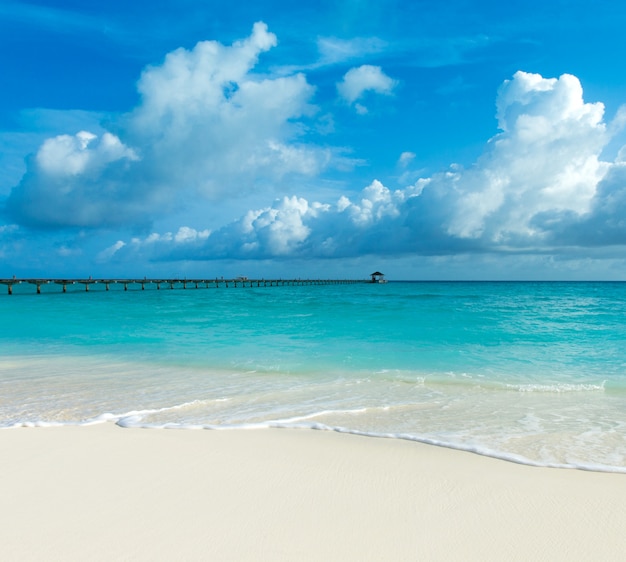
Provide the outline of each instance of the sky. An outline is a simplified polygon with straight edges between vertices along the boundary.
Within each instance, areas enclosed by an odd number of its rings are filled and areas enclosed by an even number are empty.
[[[86,2],[82,0],[0,1],[0,277],[266,277],[361,278],[378,269],[394,280],[626,280],[626,35],[626,4],[616,1],[341,0],[295,3],[282,0],[242,0],[232,3],[209,0],[174,0]]]

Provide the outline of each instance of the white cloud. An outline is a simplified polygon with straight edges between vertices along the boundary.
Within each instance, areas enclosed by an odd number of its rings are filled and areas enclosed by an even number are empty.
[[[386,43],[380,39],[375,37],[363,38],[355,38],[347,40],[333,37],[320,37],[317,42],[318,49],[321,57],[320,65],[334,64],[381,52],[385,49]]]
[[[325,165],[329,152],[292,143],[299,132],[293,121],[316,111],[308,102],[315,91],[303,74],[274,78],[255,76],[251,72],[261,53],[276,45],[276,37],[267,31],[265,24],[256,23],[250,38],[226,47],[214,41],[202,41],[191,51],[179,49],[169,54],[161,66],[146,69],[138,84],[143,103],[129,116],[130,137],[142,146],[155,172],[183,186],[191,186],[203,193],[212,196],[228,193],[232,188],[232,178],[238,178],[240,186],[251,184],[259,177],[278,179],[289,173],[314,174]]]
[[[133,167],[142,164],[135,150],[127,146],[116,136],[105,131],[100,137],[85,130],[73,135],[60,135],[46,140],[28,163],[28,171],[18,186],[13,189],[7,201],[7,211],[16,222],[30,226],[62,227],[67,226],[86,227],[123,224],[141,214],[144,207],[152,208],[150,193],[142,192],[143,185],[139,183],[128,185]]]
[[[370,91],[386,95],[391,94],[397,82],[385,74],[379,66],[363,65],[362,66],[353,68],[348,71],[337,85],[337,89],[340,95],[347,103],[351,104],[360,99],[365,93]],[[365,107],[361,105],[361,113]]]
[[[20,131],[0,131],[0,166],[2,170],[0,177],[0,193],[4,195],[19,183],[26,171],[25,155],[36,153],[46,139],[68,131],[90,130],[100,135],[103,131],[98,124],[108,117],[101,113],[73,110],[55,110],[39,108],[35,109],[25,109],[13,114]]]
[[[375,179],[371,184],[362,191],[362,197],[358,203],[352,203],[348,200],[347,206],[345,200],[341,202],[342,212],[347,212],[353,224],[360,226],[365,226],[380,222],[383,217],[395,217],[399,215],[399,206],[405,198],[403,192],[398,191],[394,194],[379,181]]]
[[[198,240],[203,240],[208,238],[211,231],[207,230],[198,231],[195,229],[186,226],[180,228],[173,238],[176,243],[183,243],[194,242]]]
[[[138,160],[136,153],[122,143],[118,137],[106,132],[99,138],[95,134],[85,131],[81,131],[74,136],[62,135],[46,140],[36,154],[36,161],[39,169],[42,173],[52,176],[74,176],[96,171],[115,161],[124,159],[133,160]]]
[[[298,137],[305,130],[301,120],[317,111],[310,103],[314,90],[302,74],[276,77],[254,74],[254,68],[261,54],[275,46],[278,39],[260,22],[255,24],[249,37],[227,47],[215,41],[201,41],[192,50],[178,49],[168,54],[162,64],[146,68],[137,84],[142,101],[133,111],[117,120],[115,134],[108,132],[97,134],[86,130],[73,135],[60,135],[46,140],[28,164],[28,171],[9,197],[7,209],[16,222],[37,227],[107,227],[130,224],[147,225],[154,216],[171,212],[197,197],[214,199],[234,196],[265,182],[279,188],[283,179],[293,174],[308,176],[317,174],[333,158],[331,150],[298,143]]]
[[[414,160],[416,156],[416,154],[412,152],[404,151],[406,152],[402,152],[400,156],[398,161],[398,165],[403,168],[408,166],[412,160]]]
[[[521,237],[527,239],[536,239],[542,235],[531,222],[534,216],[545,211],[570,211],[579,215],[589,211],[598,183],[608,171],[609,163],[600,161],[600,155],[609,138],[603,120],[603,104],[584,103],[580,82],[575,76],[564,75],[558,79],[544,80],[540,75],[519,72],[500,88],[497,103],[498,123],[503,132],[492,139],[489,147],[472,171],[454,173],[448,181],[450,190],[454,189],[455,197],[447,227],[448,233],[465,238],[487,238],[502,243]]]
[[[290,198],[286,197],[274,207],[255,212],[250,212],[245,218],[247,234],[253,234],[254,240],[246,242],[248,248],[265,247],[271,255],[277,256],[288,255],[296,250],[297,246],[307,238],[310,232],[309,228],[304,223],[302,219],[312,212],[307,201],[301,198],[294,197]]]
[[[345,257],[373,254],[392,256],[415,254],[443,255],[464,252],[545,252],[560,248],[586,247],[615,244],[626,245],[626,146],[612,163],[599,158],[618,126],[604,123],[602,103],[585,103],[580,82],[574,76],[564,75],[557,79],[545,79],[539,75],[518,72],[499,89],[497,103],[498,119],[501,129],[488,143],[481,157],[468,170],[454,164],[449,170],[419,180],[409,187],[393,192],[376,179],[356,197],[343,196],[333,205],[312,202],[296,197],[282,199],[270,207],[248,213],[239,220],[211,233],[192,254],[164,244],[159,245],[158,252],[169,259],[195,259],[295,257]],[[412,153],[406,153],[401,160],[410,161]]]
[[[119,250],[126,246],[126,242],[119,240],[117,242],[98,253],[97,260],[100,261],[107,261],[111,259]]]
[[[131,240],[131,244],[138,246],[148,246],[160,243],[171,243],[175,245],[188,244],[208,239],[211,231],[207,229],[199,231],[193,228],[186,226],[181,226],[176,233],[168,232],[163,234],[153,233],[143,239],[136,237]],[[120,249],[121,246],[116,249]]]

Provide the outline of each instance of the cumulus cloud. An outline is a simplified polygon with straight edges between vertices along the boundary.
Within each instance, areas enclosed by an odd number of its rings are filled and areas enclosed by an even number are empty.
[[[454,173],[445,183],[451,213],[445,227],[449,234],[463,238],[481,238],[502,244],[539,240],[544,235],[533,223],[532,218],[542,212],[570,212],[579,215],[589,212],[599,182],[608,171],[610,164],[600,160],[600,155],[610,138],[603,120],[604,106],[600,103],[584,103],[581,84],[575,76],[564,75],[557,79],[544,79],[540,75],[519,72],[500,88],[497,103],[498,124],[502,132],[491,139],[490,145],[472,170]]]
[[[363,97],[366,92],[373,92],[386,95],[391,94],[397,82],[385,74],[379,66],[363,65],[362,66],[353,68],[348,71],[337,85],[337,89],[339,94],[348,104],[352,104]],[[366,108],[361,104],[357,104],[357,111],[360,113],[366,113]]]
[[[37,165],[42,173],[55,177],[67,177],[83,175],[87,172],[97,172],[108,164],[122,159],[137,160],[137,155],[133,150],[127,147],[115,136],[107,132],[100,137],[87,131],[81,131],[74,136],[62,135],[45,141],[37,153],[36,158]]]
[[[46,140],[35,155],[29,159],[27,172],[18,186],[12,190],[5,209],[16,221],[29,226],[44,225],[54,227],[73,226],[82,227],[123,224],[134,216],[148,200],[127,189],[124,179],[134,163],[139,160],[135,151],[123,144],[118,137],[108,132],[98,136],[85,130],[73,135],[62,135]]]
[[[230,189],[225,179],[235,176],[242,180],[251,181],[259,175],[275,178],[291,172],[314,174],[324,163],[326,153],[286,142],[298,133],[290,121],[311,113],[315,109],[308,103],[314,92],[303,74],[276,78],[260,78],[250,74],[260,54],[276,45],[276,38],[263,23],[257,23],[248,39],[226,47],[214,41],[201,42],[191,51],[179,49],[169,54],[161,66],[149,68],[142,75],[138,87],[143,101],[128,120],[131,136],[144,146],[158,173],[167,177],[174,166],[177,180],[183,184],[192,184],[210,195]]]
[[[450,254],[460,252],[495,252],[546,251],[556,248],[626,244],[626,146],[614,162],[602,161],[601,153],[618,129],[616,123],[605,123],[603,104],[585,102],[579,80],[569,74],[556,79],[546,79],[537,74],[517,72],[512,79],[504,82],[497,95],[497,117],[500,130],[488,143],[481,157],[468,169],[452,165],[449,170],[420,179],[411,186],[392,191],[376,179],[356,197],[343,196],[333,204],[323,204],[296,197],[280,199],[269,207],[249,212],[240,219],[213,232],[191,253],[172,241],[158,245],[158,258],[163,259],[193,259],[293,257],[341,257],[375,254],[389,256],[407,254]],[[403,159],[408,165],[412,155],[406,152]]]
[[[313,114],[316,108],[309,103],[315,91],[303,74],[276,77],[256,74],[254,68],[261,54],[274,47],[278,41],[264,23],[255,23],[250,37],[227,46],[215,41],[201,41],[192,50],[178,49],[168,54],[162,64],[146,67],[138,83],[141,102],[134,110],[118,119],[112,131],[99,134],[85,130],[75,135],[62,135],[46,140],[28,163],[28,169],[19,185],[13,189],[7,203],[7,211],[16,222],[39,227],[100,227],[147,223],[153,215],[166,212],[195,196],[213,198],[231,196],[265,181],[274,184],[290,174],[309,176],[317,173],[327,165],[331,157],[331,150],[297,143],[303,128],[301,120]]]

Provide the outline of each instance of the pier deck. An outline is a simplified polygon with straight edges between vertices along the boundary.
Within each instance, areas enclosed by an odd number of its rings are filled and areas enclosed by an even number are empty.
[[[36,287],[36,293],[40,295],[42,286],[51,285],[60,286],[63,293],[67,292],[68,286],[83,285],[87,293],[91,285],[104,286],[107,292],[112,285],[122,286],[126,292],[130,287],[143,290],[150,288],[159,290],[163,287],[171,289],[180,288],[185,289],[189,288],[250,287],[268,287],[277,286],[346,284],[369,283],[370,279],[267,279],[263,278],[257,279],[251,279],[244,277],[226,279],[222,277],[218,278],[187,279],[173,278],[71,278],[65,279],[59,278],[12,278],[0,278],[0,284],[7,286],[8,295],[13,294],[13,285],[28,284]]]

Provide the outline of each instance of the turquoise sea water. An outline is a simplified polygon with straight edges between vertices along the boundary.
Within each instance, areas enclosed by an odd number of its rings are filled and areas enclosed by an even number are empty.
[[[63,295],[58,287],[47,287],[37,296],[33,286],[15,286],[13,295],[0,294],[0,427],[115,422],[123,426],[190,428],[216,428],[279,426],[321,428],[412,439],[458,448],[524,463],[626,472],[626,283],[392,282],[382,286],[373,284],[156,290],[72,290]]]

